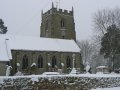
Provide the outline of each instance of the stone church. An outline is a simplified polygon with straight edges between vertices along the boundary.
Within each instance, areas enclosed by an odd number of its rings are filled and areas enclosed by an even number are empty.
[[[43,13],[43,10],[41,15],[42,19],[40,30],[41,31],[40,36],[40,37],[16,36],[0,35],[0,75],[5,75],[6,70],[7,66],[5,65],[9,65],[12,66],[11,71],[11,75],[14,75],[18,70],[26,75],[35,74],[41,74],[44,72],[48,72],[57,71],[63,73],[69,73],[73,67],[73,59],[75,59],[74,64],[76,69],[81,70],[82,68],[82,62],[80,54],[80,49],[76,43],[76,36],[74,18],[73,14],[73,9],[72,7],[72,11],[70,11],[59,9],[55,8],[53,4],[52,3],[52,8],[46,12]]]

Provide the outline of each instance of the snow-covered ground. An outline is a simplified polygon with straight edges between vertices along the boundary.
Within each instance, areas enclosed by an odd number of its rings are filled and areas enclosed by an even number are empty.
[[[120,90],[120,87],[115,87],[111,88],[104,88],[92,89],[90,90]]]
[[[80,77],[120,77],[120,74],[114,74],[116,73],[110,74],[105,74],[101,73],[93,74],[86,73],[88,74],[76,74],[78,75],[72,74],[68,74],[69,76]]]

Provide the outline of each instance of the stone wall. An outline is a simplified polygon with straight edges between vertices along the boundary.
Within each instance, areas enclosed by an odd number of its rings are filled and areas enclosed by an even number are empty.
[[[0,76],[5,76],[6,74],[6,73],[7,65],[6,67],[7,62],[2,62],[1,60],[0,65]]]
[[[61,76],[63,77],[59,76],[46,77],[42,76],[44,77],[39,76],[38,78],[38,76],[26,77],[19,77],[5,78],[1,84],[0,88],[1,88],[0,90],[89,90],[95,88],[104,88],[117,87],[119,86],[120,88],[120,77],[96,77],[98,78],[92,77],[93,78],[87,77],[76,77],[70,76],[66,75],[68,76]]]

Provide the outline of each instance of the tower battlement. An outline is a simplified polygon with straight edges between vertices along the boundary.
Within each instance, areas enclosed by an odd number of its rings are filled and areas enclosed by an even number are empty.
[[[71,11],[60,9],[55,8],[51,8],[51,9],[44,13],[43,14],[43,15],[56,14],[61,14],[73,16],[73,10]]]

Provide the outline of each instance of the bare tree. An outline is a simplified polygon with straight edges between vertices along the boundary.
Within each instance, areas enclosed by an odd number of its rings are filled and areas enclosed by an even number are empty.
[[[99,50],[100,52],[100,45],[97,41],[97,39],[100,39],[98,38],[100,37],[96,38],[93,39],[93,38],[89,40],[79,41],[77,41],[78,44],[81,49],[81,53],[83,64],[85,67],[87,63],[89,63],[91,68],[91,72],[94,73],[96,72],[96,67],[102,65],[106,65],[107,64],[107,60],[105,60],[103,55],[100,55]]]
[[[81,53],[83,64],[84,65],[86,65],[86,62],[91,63],[91,58],[93,54],[92,54],[94,50],[93,45],[87,40],[83,41],[79,42],[80,41],[77,42],[79,46],[81,49]]]
[[[114,8],[116,9],[107,9],[99,10],[97,11],[99,12],[95,13],[94,18],[94,25],[95,31],[96,29],[99,33],[99,34],[103,36],[106,32],[107,28],[112,25],[115,25],[120,28],[120,9],[118,8]]]

